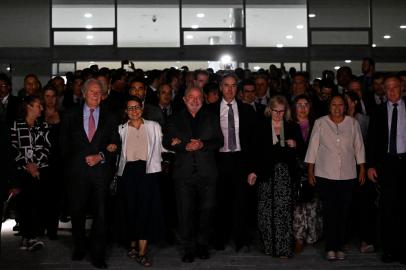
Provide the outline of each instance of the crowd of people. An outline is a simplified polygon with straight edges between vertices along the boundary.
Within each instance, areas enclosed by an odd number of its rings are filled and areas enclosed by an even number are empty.
[[[324,239],[326,260],[345,260],[349,241],[357,239],[361,253],[375,252],[378,247],[382,253],[382,261],[406,263],[404,258],[406,237],[402,232],[406,219],[406,144],[406,81],[406,72],[392,73],[376,72],[373,59],[365,58],[362,64],[362,76],[356,77],[349,67],[342,67],[335,73],[326,69],[320,78],[310,81],[307,73],[272,66],[253,72],[241,69],[214,72],[210,69],[191,71],[187,68],[144,71],[92,67],[65,74],[67,83],[61,76],[53,77],[43,88],[35,74],[28,74],[24,80],[24,87],[13,96],[11,80],[6,74],[0,73],[1,175],[1,204],[12,197],[15,202],[13,212],[21,239],[20,250],[36,251],[46,246],[45,235],[52,241],[57,240],[59,220],[72,220],[72,260],[81,260],[89,253],[93,266],[106,269],[106,246],[115,242],[128,248],[128,256],[147,268],[153,264],[148,252],[150,243],[180,244],[183,251],[181,260],[186,263],[210,258],[210,248],[223,251],[228,244],[238,252],[258,243],[265,254],[280,258],[291,258],[305,247]],[[90,215],[93,220],[90,234],[86,230],[86,220]]]

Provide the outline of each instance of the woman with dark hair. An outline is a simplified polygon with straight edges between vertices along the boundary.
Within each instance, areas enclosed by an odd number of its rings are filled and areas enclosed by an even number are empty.
[[[122,177],[122,181],[126,206],[127,227],[130,239],[130,249],[128,256],[135,259],[142,265],[148,267],[153,265],[147,255],[147,242],[160,240],[164,233],[161,207],[159,177],[161,170],[162,134],[160,125],[156,122],[146,120],[142,118],[143,108],[143,103],[138,97],[130,97],[126,104],[127,122],[119,127],[119,132],[121,140],[121,151],[120,155],[117,175]]]
[[[360,126],[354,118],[345,115],[346,105],[344,96],[337,94],[332,96],[329,102],[329,114],[316,120],[312,131],[308,148],[305,159],[308,164],[308,178],[311,185],[316,186],[323,206],[323,211],[326,245],[326,260],[341,260],[345,259],[345,254],[343,250],[345,235],[346,223],[351,203],[353,189],[356,183],[357,179],[361,185],[365,182],[365,153]],[[357,163],[359,166],[359,172],[357,176]]]
[[[50,130],[49,134],[49,138],[51,145],[49,160],[50,177],[48,183],[44,183],[45,195],[42,199],[43,201],[43,205],[48,205],[45,219],[42,220],[42,231],[46,230],[48,237],[52,240],[57,239],[57,234],[59,215],[62,202],[61,198],[65,198],[63,190],[64,190],[62,170],[62,164],[60,156],[59,139],[61,115],[60,111],[58,109],[58,99],[57,90],[51,85],[46,85],[42,91],[42,97],[44,106],[43,115],[44,120],[48,125]]]
[[[17,175],[16,182],[13,186],[17,187],[21,190],[19,196],[19,204],[18,208],[21,214],[20,221],[20,230],[22,238],[20,249],[34,251],[43,247],[44,243],[37,238],[40,234],[40,222],[44,217],[44,208],[41,204],[41,199],[44,195],[43,185],[48,181],[49,175],[49,155],[51,146],[49,139],[49,129],[47,123],[39,120],[43,109],[40,100],[39,96],[25,96],[21,105],[21,112],[19,120],[15,121],[11,129],[11,141],[16,153],[15,160],[17,167]]]
[[[293,202],[292,188],[294,176],[294,170],[296,158],[296,153],[295,149],[298,132],[296,125],[290,121],[290,109],[286,98],[280,95],[274,95],[270,100],[265,110],[265,114],[266,118],[264,124],[257,133],[256,144],[257,154],[254,158],[255,164],[254,172],[250,173],[248,177],[248,183],[251,185],[255,184],[257,177],[259,182],[258,191],[258,224],[266,254],[282,258],[287,258],[293,255]]]
[[[364,142],[365,142],[368,128],[369,124],[369,118],[367,115],[363,114],[362,109],[361,101],[359,97],[359,95],[352,91],[345,92],[345,96],[348,107],[347,111],[347,115],[351,116],[357,120],[360,126]]]
[[[311,100],[308,95],[303,94],[296,97],[293,104],[292,115],[293,121],[296,122],[300,131],[300,135],[297,139],[297,178],[295,190],[296,202],[294,212],[294,219],[293,226],[295,241],[295,252],[299,254],[302,250],[304,244],[312,244],[319,240],[321,236],[322,224],[320,209],[320,203],[317,197],[315,196],[314,187],[310,186],[308,182],[307,168],[304,160],[309,142],[310,135],[315,121],[313,114],[313,109]]]

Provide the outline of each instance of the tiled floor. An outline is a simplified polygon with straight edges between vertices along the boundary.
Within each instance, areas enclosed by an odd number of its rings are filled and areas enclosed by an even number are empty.
[[[283,270],[298,269],[304,270],[312,269],[405,269],[405,266],[396,263],[390,264],[384,264],[380,262],[378,254],[374,253],[370,254],[363,254],[359,253],[355,245],[350,247],[346,261],[328,262],[322,258],[323,252],[322,244],[314,246],[309,246],[305,248],[302,254],[298,255],[291,259],[278,259],[267,256],[261,253],[260,249],[254,248],[248,252],[247,250],[237,253],[230,247],[223,251],[211,251],[211,258],[205,261],[197,260],[193,263],[189,264],[182,263],[180,259],[181,254],[178,248],[174,247],[151,247],[150,255],[153,260],[153,269],[201,269],[228,270],[251,269],[285,269]],[[68,230],[60,231],[60,239],[56,241],[52,241],[46,240],[46,247],[42,250],[34,253],[26,251],[19,250],[19,237],[14,236],[11,230],[13,222],[9,221],[4,224],[2,232],[2,253],[0,256],[0,270],[16,269],[20,270],[43,269],[55,270],[66,269],[94,269],[88,260],[84,260],[80,262],[73,262],[70,260],[71,250],[71,237]],[[127,257],[125,249],[117,246],[113,246],[108,251],[109,255],[107,261],[110,269],[118,269],[122,270],[129,269],[143,269],[143,267]]]

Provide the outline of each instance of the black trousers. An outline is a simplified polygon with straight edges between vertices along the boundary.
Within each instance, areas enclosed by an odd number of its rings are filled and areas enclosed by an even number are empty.
[[[181,178],[175,179],[175,190],[179,221],[179,231],[185,252],[195,252],[196,246],[207,246],[209,242],[209,237],[215,203],[216,183],[216,178],[205,178],[201,177],[197,174],[195,174],[189,178]]]
[[[344,243],[345,245],[346,228],[347,220],[351,203],[354,186],[356,181],[354,180],[333,180],[317,177],[316,182],[316,187],[322,202],[322,207],[326,246],[325,247],[325,251],[337,251],[342,250]]]
[[[90,237],[90,252],[93,260],[104,259],[106,246],[106,215],[105,211],[106,207],[107,189],[107,181],[106,177],[102,177],[97,174],[92,173],[93,168],[86,168],[84,174],[72,180],[70,191],[70,201],[72,228],[72,232],[75,250],[81,252],[85,252],[87,246],[85,224],[86,226],[86,217],[89,207],[93,218],[93,220]]]
[[[27,171],[19,171],[17,177],[20,177],[21,191],[18,195],[17,206],[20,212],[20,230],[22,237],[30,239],[37,237],[43,233],[46,225],[48,225],[50,207],[52,210],[53,206],[47,203],[48,193],[47,185],[50,181],[49,176],[49,168],[39,168],[40,175],[39,179],[32,177]]]
[[[396,156],[387,156],[384,161],[382,172],[378,171],[378,175],[381,186],[381,218],[382,230],[381,235],[383,252],[393,254],[400,256],[404,256],[406,253],[405,242],[406,244],[406,233],[405,235],[406,222],[406,154]]]
[[[248,187],[246,174],[244,174],[244,166],[241,152],[231,152],[229,153],[219,153],[218,157],[219,177],[217,184],[216,196],[217,206],[216,204],[215,227],[215,238],[214,240],[216,244],[225,244],[231,239],[237,246],[245,244],[247,240],[247,205],[246,201],[247,197]]]

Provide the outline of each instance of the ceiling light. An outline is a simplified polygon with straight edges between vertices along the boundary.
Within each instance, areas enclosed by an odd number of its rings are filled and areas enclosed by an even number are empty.
[[[336,70],[340,69],[340,66],[335,66],[334,69]]]
[[[95,37],[91,35],[87,35],[86,38],[86,39],[91,40]]]
[[[400,29],[406,29],[406,25],[400,25]]]
[[[304,27],[304,25],[297,25],[296,28],[299,29],[303,29]]]
[[[347,63],[351,63],[353,61],[349,60],[346,60],[343,62]]]
[[[84,16],[86,18],[91,18],[94,16],[90,13],[85,13]]]
[[[258,70],[262,67],[259,66],[255,66],[254,69],[255,70],[257,71]]]
[[[193,39],[195,37],[192,35],[186,35],[186,39]]]
[[[95,62],[94,61],[90,61],[89,64],[95,64]]]
[[[9,67],[7,67],[6,70],[9,71],[12,69]]]
[[[230,64],[232,60],[232,57],[229,55],[225,55],[221,56],[220,60],[222,64]]]
[[[317,14],[312,13],[308,14],[308,16],[309,18],[313,18],[317,16],[315,15]]]
[[[389,35],[384,35],[383,38],[386,39],[390,39],[392,37]]]
[[[377,45],[376,44],[372,44],[372,47],[376,47]]]
[[[286,35],[286,39],[293,39],[293,35]]]
[[[205,16],[205,14],[203,13],[198,13],[197,12],[196,17],[200,18],[204,18]]]
[[[88,29],[92,29],[94,27],[91,25],[85,25],[85,28]]]
[[[198,29],[200,27],[197,25],[191,25],[191,28],[194,29]]]
[[[281,44],[276,44],[276,45],[277,48],[281,48],[285,45]]]

